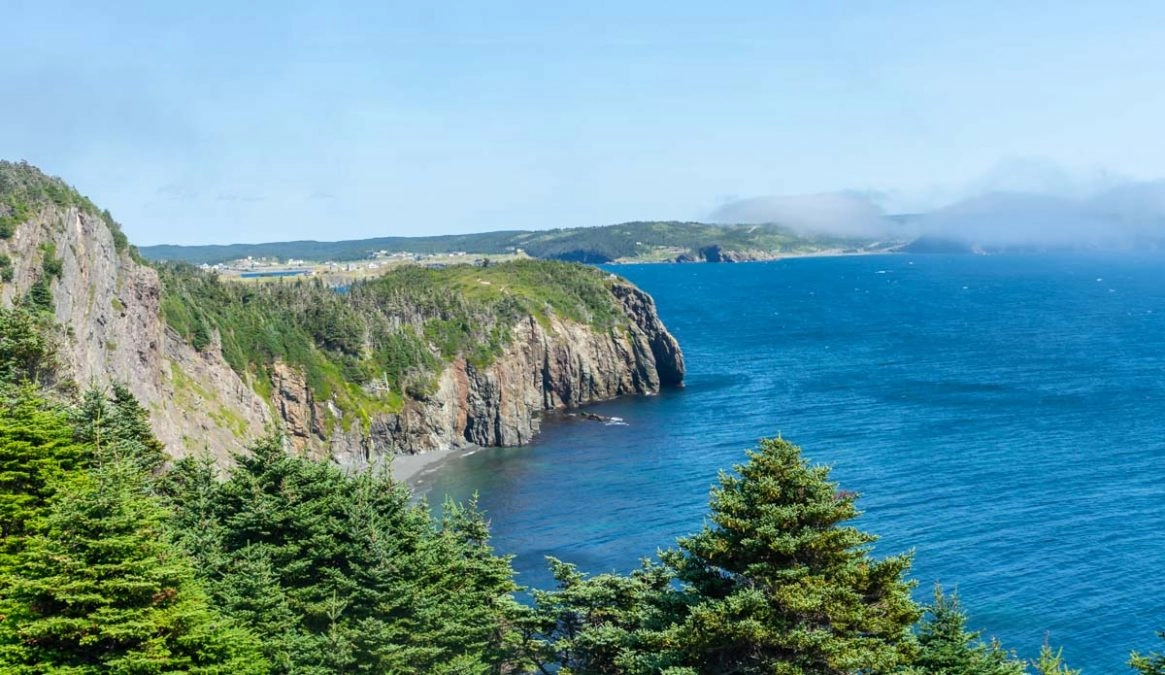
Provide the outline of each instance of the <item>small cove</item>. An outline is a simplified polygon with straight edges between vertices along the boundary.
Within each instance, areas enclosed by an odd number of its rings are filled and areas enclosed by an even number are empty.
[[[834,480],[863,494],[860,526],[881,535],[879,553],[914,549],[919,599],[926,599],[935,580],[958,588],[976,626],[1030,656],[1048,633],[1075,666],[1090,672],[1121,672],[1129,650],[1152,648],[1165,615],[1165,595],[1150,580],[1165,563],[1165,414],[1165,269],[1160,258],[1125,256],[900,256],[790,260],[742,265],[642,265],[611,268],[655,295],[663,319],[682,344],[689,367],[687,388],[651,397],[621,399],[587,409],[625,420],[624,426],[570,418],[549,422],[532,446],[486,450],[451,458],[425,478],[430,502],[477,493],[492,522],[497,550],[514,554],[520,583],[543,587],[551,583],[542,558],[552,554],[591,572],[624,570],[702,524],[710,484],[761,437],[780,434],[802,446],[811,459],[834,466]]]

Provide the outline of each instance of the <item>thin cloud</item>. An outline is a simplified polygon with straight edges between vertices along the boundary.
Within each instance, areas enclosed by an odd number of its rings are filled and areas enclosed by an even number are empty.
[[[171,183],[160,187],[156,190],[157,195],[166,199],[182,201],[191,201],[199,198],[199,192],[189,186],[175,183]]]
[[[884,236],[891,228],[881,208],[865,195],[857,192],[837,192],[806,195],[780,196],[767,196],[735,201],[721,206],[710,214],[709,219],[713,222],[728,223],[778,224],[803,233],[845,236]]]
[[[266,201],[266,197],[262,195],[233,192],[224,192],[217,194],[216,200],[223,202],[246,202],[250,203]]]

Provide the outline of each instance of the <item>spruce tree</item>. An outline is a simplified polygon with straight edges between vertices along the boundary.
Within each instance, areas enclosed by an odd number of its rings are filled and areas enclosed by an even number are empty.
[[[115,383],[108,394],[102,389],[94,387],[85,392],[79,404],[73,411],[73,419],[77,440],[89,446],[98,459],[112,459],[130,461],[145,471],[153,473],[160,470],[166,458],[164,445],[156,439],[149,424],[148,413],[125,386]]]
[[[286,455],[278,436],[259,442],[248,455],[240,456],[225,483],[215,483],[208,465],[181,461],[165,483],[184,542],[198,558],[216,602],[229,615],[254,627],[261,635],[265,653],[277,673],[397,672],[402,673],[496,673],[506,655],[508,596],[514,588],[509,561],[492,553],[484,520],[473,508],[451,508],[440,522],[434,522],[425,506],[411,504],[408,492],[381,469],[348,474],[335,465]]]
[[[910,596],[912,585],[904,579],[910,557],[903,555],[876,560],[869,551],[875,537],[846,524],[858,515],[854,494],[839,491],[828,479],[828,468],[808,465],[797,447],[779,439],[762,441],[736,475],[722,474],[711,500],[710,524],[697,534],[680,540],[678,549],[660,554],[662,565],[647,563],[629,576],[608,575],[586,578],[570,565],[551,561],[560,589],[552,592],[535,592],[535,606],[516,622],[523,635],[523,657],[542,672],[553,672],[555,662],[572,674],[667,675],[744,673],[794,675],[909,672],[918,647],[910,628],[922,613]]]
[[[589,577],[570,564],[551,558],[549,562],[558,586],[554,591],[533,590],[534,606],[516,614],[515,622],[519,632],[519,663],[531,665],[540,672],[567,672],[576,674],[607,673],[626,675],[644,675],[665,671],[678,674],[677,661],[662,633],[684,614],[685,607],[670,603],[676,595],[671,586],[675,578],[666,567],[647,561],[629,575],[605,574]]]
[[[1143,675],[1165,675],[1165,655],[1157,653],[1142,654],[1134,652],[1131,656],[1129,665]],[[1157,634],[1163,639],[1165,639],[1165,630]]]
[[[960,604],[957,594],[945,595],[941,586],[935,586],[933,603],[927,607],[927,617],[920,624],[918,631],[920,651],[916,664],[924,673],[936,675],[1022,675],[1026,672],[1024,663],[1011,657],[996,641],[985,643],[980,638],[980,634],[967,630],[967,617]]]
[[[429,572],[418,580],[428,597],[419,616],[421,623],[430,627],[428,640],[443,646],[445,655],[461,652],[465,655],[441,666],[444,673],[487,673],[510,657],[508,617],[517,609],[511,593],[517,590],[509,556],[498,556],[490,546],[488,521],[478,507],[476,495],[465,505],[448,499],[444,503],[433,536],[425,537],[422,556],[434,562],[425,568]]]
[[[1064,663],[1062,655],[1062,648],[1054,651],[1046,641],[1042,646],[1039,656],[1032,664],[1037,675],[1081,675],[1081,671],[1077,669],[1071,669]]]
[[[10,673],[68,672],[73,673],[265,673],[267,668],[253,636],[214,613],[196,579],[190,560],[168,541],[166,526],[169,516],[156,498],[148,494],[140,470],[128,462],[108,462],[90,471],[73,472],[56,489],[42,530],[27,539],[4,599],[6,614],[0,625],[0,664]]]
[[[28,382],[42,382],[52,377],[56,366],[55,347],[45,320],[27,309],[19,306],[10,308],[0,307],[0,386]]]
[[[911,563],[908,554],[875,560],[869,550],[876,537],[846,524],[858,515],[854,494],[840,491],[828,478],[829,468],[809,465],[797,447],[781,439],[765,439],[744,464],[734,467],[738,475],[722,474],[711,499],[711,524],[695,535],[679,540],[679,549],[661,556],[683,585],[689,606],[686,617],[664,635],[683,665],[701,673],[778,673],[790,675],[840,675],[858,672],[889,672],[912,661],[916,646],[910,628],[921,612],[910,596],[911,584],[902,578]]]
[[[32,528],[53,491],[54,482],[67,472],[81,466],[88,456],[85,449],[74,442],[72,430],[65,415],[46,400],[30,385],[0,392],[0,556],[17,551],[22,537]]]

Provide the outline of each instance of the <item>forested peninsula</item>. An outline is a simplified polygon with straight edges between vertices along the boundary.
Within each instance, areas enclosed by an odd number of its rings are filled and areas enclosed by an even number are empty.
[[[650,297],[619,278],[590,267],[542,261],[440,270],[410,268],[341,290],[309,281],[245,285],[180,265],[146,265],[112,217],[64,183],[24,164],[0,164],[0,673],[300,673],[851,674],[1073,674],[1053,645],[1029,662],[971,629],[956,596],[937,587],[929,603],[917,603],[909,553],[874,556],[874,536],[855,527],[859,501],[785,439],[764,440],[714,486],[706,522],[629,574],[586,575],[567,561],[548,560],[559,585],[552,589],[520,589],[506,553],[492,550],[487,519],[473,504],[448,503],[434,512],[387,472],[390,456],[446,442],[505,444],[527,441],[540,411],[681,385],[684,371],[680,347],[659,320]],[[1165,656],[1133,654],[1129,665],[1144,674],[1165,674]]]

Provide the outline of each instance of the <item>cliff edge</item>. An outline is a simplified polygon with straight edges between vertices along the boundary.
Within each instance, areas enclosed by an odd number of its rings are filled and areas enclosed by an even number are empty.
[[[684,366],[681,349],[662,323],[650,296],[622,279],[593,268],[540,261],[509,263],[488,269],[402,270],[340,292],[312,281],[263,285],[226,281],[193,268],[148,266],[137,256],[112,218],[58,179],[48,177],[29,165],[0,162],[0,306],[39,303],[61,326],[60,353],[65,375],[82,388],[123,382],[149,410],[154,429],[174,457],[207,450],[222,461],[271,428],[282,427],[295,450],[357,466],[394,452],[410,454],[471,444],[487,446],[524,444],[536,435],[542,413],[683,384]]]

